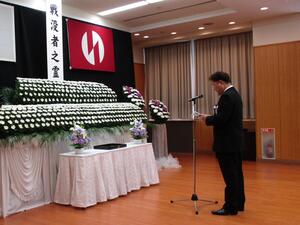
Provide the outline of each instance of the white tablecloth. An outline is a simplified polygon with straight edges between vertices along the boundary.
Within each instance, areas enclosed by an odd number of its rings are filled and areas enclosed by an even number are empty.
[[[116,198],[119,196],[124,195],[133,190],[137,190],[143,187],[159,183],[159,179],[151,142],[146,144],[130,145],[127,147],[114,150],[87,150],[82,154],[76,154],[73,152],[60,154],[59,159],[59,169],[56,186],[54,202],[61,204],[70,205],[77,207],[88,207],[107,200]]]

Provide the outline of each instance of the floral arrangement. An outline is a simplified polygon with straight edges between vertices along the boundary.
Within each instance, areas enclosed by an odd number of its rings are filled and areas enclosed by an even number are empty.
[[[143,122],[140,120],[134,120],[133,125],[133,126],[134,127],[130,128],[130,132],[133,138],[136,139],[142,139],[147,138],[147,131],[145,127],[143,126]]]
[[[146,121],[147,117],[142,109],[131,103],[101,103],[97,104],[58,104],[36,105],[3,105],[0,109],[0,137],[4,138],[11,135],[22,134],[27,134],[37,132],[46,132],[50,133],[55,131],[68,130],[75,124],[82,124],[88,128],[98,128],[124,125],[128,124],[135,119]]]
[[[143,97],[138,90],[128,86],[123,86],[123,92],[126,97],[129,98],[132,103],[140,107],[140,108],[144,108],[145,106],[145,102],[143,98]]]
[[[91,140],[87,135],[87,133],[85,129],[75,124],[73,125],[75,126],[70,129],[73,131],[73,132],[70,138],[72,143],[71,146],[72,146],[76,149],[80,149],[86,147],[90,144]]]
[[[158,100],[153,100],[153,99],[149,101],[149,108],[151,117],[153,118],[156,123],[164,123],[169,119],[170,115],[170,114],[166,105],[160,101]]]
[[[20,137],[30,134],[34,135],[47,134],[54,134],[58,132],[67,132],[74,124],[82,124],[88,129],[92,128],[99,129],[97,128],[114,127],[128,125],[135,119],[146,121],[147,117],[143,110],[134,104],[130,103],[121,103],[117,102],[117,97],[114,91],[105,85],[100,83],[91,82],[61,81],[41,79],[21,78],[17,78],[16,86],[16,90],[8,90],[0,92],[5,97],[13,100],[4,103],[17,103],[20,105],[4,105],[0,106],[0,139],[3,140],[7,138]]]
[[[101,83],[92,82],[74,81],[62,81],[42,79],[17,78],[16,85],[16,93],[19,103],[24,104],[42,104],[65,103],[102,103],[117,102],[117,96],[113,90],[107,86]]]

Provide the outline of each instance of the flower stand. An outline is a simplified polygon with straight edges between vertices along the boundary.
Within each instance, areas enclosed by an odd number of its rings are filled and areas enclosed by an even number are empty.
[[[159,158],[163,157],[168,156],[168,150],[167,133],[166,124],[153,124],[152,131],[152,141],[155,158]]]

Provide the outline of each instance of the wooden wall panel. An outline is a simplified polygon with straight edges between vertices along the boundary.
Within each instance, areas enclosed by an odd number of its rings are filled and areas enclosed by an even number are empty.
[[[300,159],[300,101],[300,81],[299,77],[300,71],[300,42],[290,42],[292,43],[287,43],[258,47],[254,48],[255,63],[256,115],[257,150],[257,158],[261,159],[261,146],[260,129],[266,127],[274,127],[276,130],[276,154],[278,160],[286,160],[299,161]]]
[[[264,46],[262,47],[256,47],[254,50],[255,72],[255,88],[256,110],[256,138],[257,158],[260,159],[262,154],[261,149],[261,128],[275,128],[276,136],[276,151],[277,155],[280,155],[280,117],[281,119],[280,110],[280,105],[279,101],[280,97],[279,70],[279,65],[278,46]]]
[[[143,97],[144,97],[145,91],[145,77],[144,64],[136,63],[134,63],[135,82],[135,86],[137,90],[139,90]]]
[[[207,126],[199,121],[197,121],[196,124],[196,130],[195,134],[196,138],[196,150],[198,151],[205,152],[212,151],[213,137],[213,127],[211,126]],[[248,133],[245,133],[245,135],[253,135],[254,132],[255,134],[255,120],[253,119],[244,119],[243,122],[243,128],[247,130]],[[246,143],[251,144],[248,146],[244,146],[246,147],[244,155],[245,158],[248,159],[246,156],[255,155],[255,142],[253,137],[253,142],[249,143],[249,137],[246,137],[245,138]],[[247,143],[247,138],[248,138],[248,142]],[[252,157],[251,160],[253,160]]]
[[[199,121],[197,121],[196,124],[196,129],[195,133],[196,141],[196,150],[199,151],[210,151],[212,150],[213,134],[213,130],[212,126],[207,126]]]
[[[296,159],[300,159],[300,92],[300,78],[299,80],[300,72],[300,42],[294,42],[288,43],[282,45],[278,45],[279,55],[279,63],[280,85],[280,100],[279,98],[281,109],[281,150],[280,158],[286,160]]]

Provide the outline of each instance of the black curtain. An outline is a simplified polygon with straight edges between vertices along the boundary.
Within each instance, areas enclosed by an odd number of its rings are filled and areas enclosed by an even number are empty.
[[[16,77],[41,78],[47,78],[46,43],[46,20],[45,13],[40,11],[34,10],[24,7],[14,6],[15,24],[16,55],[16,63],[10,62],[0,61],[0,73],[1,87],[14,87],[15,83]]]
[[[16,50],[16,63],[0,61],[0,87],[14,87],[16,77],[39,78],[47,78],[47,60],[46,37],[46,16],[45,12],[40,11],[25,7],[9,4],[14,6],[15,18]],[[104,83],[115,91],[118,96],[118,101],[124,101],[126,100],[122,92],[122,86],[125,85],[135,87],[133,57],[132,50],[131,37],[130,33],[114,29],[113,30],[116,72],[115,73],[98,71],[76,70],[70,70],[69,67],[68,42],[67,36],[66,17],[63,18],[64,62],[64,80],[85,81],[90,81]],[[6,2],[0,2],[4,4],[8,4]]]

